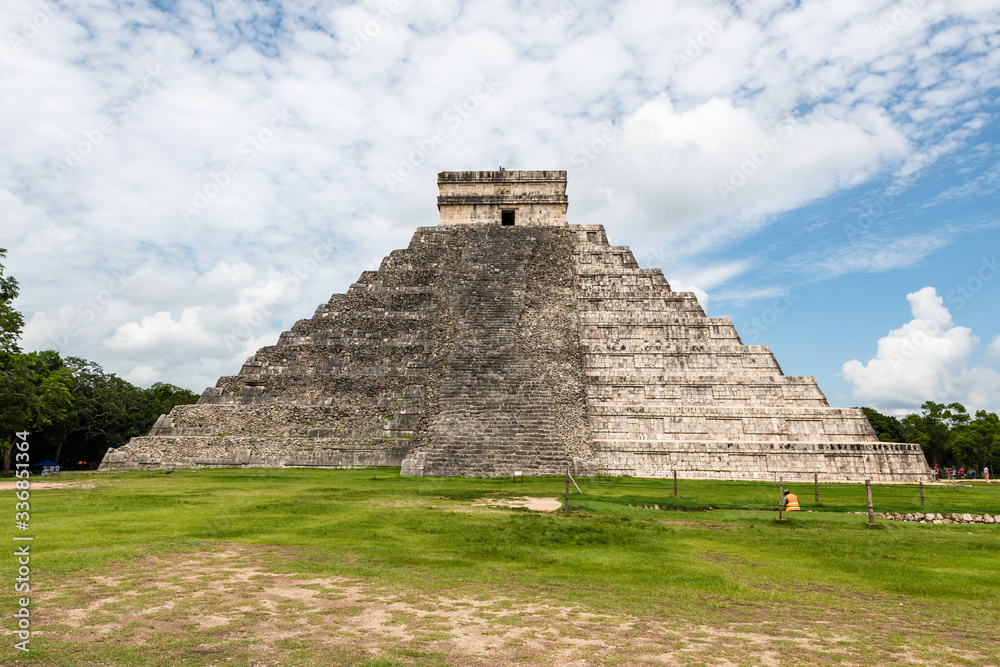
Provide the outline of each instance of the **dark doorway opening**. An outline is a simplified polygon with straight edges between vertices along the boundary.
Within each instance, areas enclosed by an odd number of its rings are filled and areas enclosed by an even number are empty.
[[[501,215],[501,222],[502,226],[515,226],[515,210],[502,210]]]

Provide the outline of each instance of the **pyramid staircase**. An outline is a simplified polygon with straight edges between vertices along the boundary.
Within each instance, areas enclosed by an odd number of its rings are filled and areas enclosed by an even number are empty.
[[[105,455],[102,470],[206,466],[327,467],[400,466],[404,475],[484,477],[559,474],[570,467],[579,474],[602,473],[651,477],[673,475],[734,479],[841,480],[917,481],[930,475],[918,444],[880,443],[860,409],[831,408],[812,377],[786,377],[768,347],[743,344],[729,319],[707,317],[691,292],[673,292],[659,269],[640,269],[628,247],[609,245],[603,226],[565,224],[565,201],[557,187],[566,172],[444,172],[442,224],[417,229],[407,249],[393,251],[376,271],[365,271],[345,294],[338,294],[246,361],[238,375],[223,377],[193,405],[178,406],[158,420],[151,433]],[[535,217],[508,227],[499,214],[512,206]],[[532,200],[532,183],[544,181],[545,193]]]

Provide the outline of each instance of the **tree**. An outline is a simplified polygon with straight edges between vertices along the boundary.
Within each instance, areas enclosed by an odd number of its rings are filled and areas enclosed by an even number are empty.
[[[864,407],[861,408],[875,432],[879,440],[885,442],[904,442],[902,432],[902,426],[899,420],[895,417],[882,414],[872,408]]]
[[[158,383],[144,390],[111,373],[106,373],[97,363],[70,356],[65,361],[73,376],[73,405],[77,418],[75,422],[47,428],[40,436],[55,453],[50,457],[58,463],[64,455],[73,461],[100,461],[109,447],[123,446],[130,438],[147,434],[159,415],[170,411],[176,405],[196,402],[198,394],[168,384]]]
[[[0,452],[3,456],[5,471],[9,470],[10,448],[18,431],[32,432],[34,458],[47,448],[50,457],[58,463],[65,450],[75,460],[100,461],[109,447],[119,447],[132,437],[147,433],[160,414],[168,412],[174,405],[195,402],[199,395],[172,385],[157,383],[146,391],[104,370],[97,364],[74,356],[63,360],[56,351],[21,353],[18,345],[24,318],[11,304],[18,294],[18,282],[12,277],[5,277],[0,263]],[[0,260],[7,251],[0,247]]]
[[[995,414],[981,410],[976,412],[975,419],[955,434],[952,446],[952,450],[956,458],[962,465],[972,469],[980,469],[985,465],[994,471],[996,462],[1000,459],[1000,418]]]
[[[951,451],[950,446],[953,435],[952,431],[956,429],[960,430],[968,423],[969,417],[965,407],[958,403],[947,405],[926,401],[921,407],[922,413],[908,415],[901,420],[902,434],[902,441],[917,443],[921,445],[928,462],[943,465],[951,461]]]
[[[12,303],[19,293],[17,280],[10,276],[4,277],[4,266],[0,262],[0,353],[8,353],[12,354],[20,352],[17,342],[20,338],[23,325],[23,318],[20,312],[13,307]],[[6,256],[7,249],[0,248],[0,260]]]
[[[49,456],[58,464],[61,460],[64,446],[70,442],[69,453],[74,460],[91,459],[87,451],[92,443],[98,450],[106,440],[116,440],[114,435],[123,430],[130,414],[141,406],[141,391],[126,381],[104,372],[98,364],[77,357],[67,357],[66,363],[73,380],[72,401],[77,418],[74,422],[47,429],[40,436],[55,452]]]
[[[34,432],[47,427],[61,428],[75,419],[72,396],[73,381],[71,373],[64,365],[58,353],[53,351],[44,351],[22,354],[0,353],[0,404],[4,405],[0,413],[0,437],[4,442],[4,471],[9,470],[10,447],[14,440],[16,432],[23,431]]]

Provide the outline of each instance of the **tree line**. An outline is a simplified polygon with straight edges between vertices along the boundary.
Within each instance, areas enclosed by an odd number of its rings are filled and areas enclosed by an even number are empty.
[[[980,470],[987,465],[992,472],[1000,462],[1000,421],[997,414],[981,410],[977,411],[974,416],[969,415],[965,407],[959,403],[943,404],[927,401],[922,405],[920,414],[909,414],[900,419],[882,414],[871,408],[862,408],[876,433],[881,441],[920,444],[930,466],[937,464],[941,467],[962,467],[968,470]]]
[[[199,394],[169,384],[158,383],[147,389],[142,389],[102,369],[98,364],[76,357],[62,357],[57,351],[22,352],[18,344],[23,326],[23,316],[11,304],[18,294],[18,283],[12,276],[4,276],[4,266],[0,262],[0,450],[3,454],[3,470],[10,470],[10,449],[17,432],[30,432],[32,463],[47,459],[70,467],[85,462],[88,467],[100,462],[108,448],[122,446],[132,437],[147,434],[159,415],[169,412],[174,405],[196,403]],[[0,259],[7,251],[0,247]]]

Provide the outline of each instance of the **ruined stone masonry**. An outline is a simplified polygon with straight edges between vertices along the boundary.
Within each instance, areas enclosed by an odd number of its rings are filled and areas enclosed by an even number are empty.
[[[672,292],[660,269],[640,269],[628,248],[609,244],[602,225],[568,225],[565,171],[441,172],[438,227],[418,227],[407,249],[393,251],[376,271],[365,271],[357,282],[248,359],[237,376],[224,377],[194,405],[178,406],[158,421],[150,433],[106,454],[101,469],[175,468],[196,466],[323,467],[401,466],[404,475],[493,476],[561,474],[569,465],[579,474],[704,477],[735,479],[838,480],[916,481],[930,476],[918,445],[879,442],[861,410],[831,408],[812,377],[786,377],[767,346],[743,345],[729,319],[707,317],[691,292]]]

